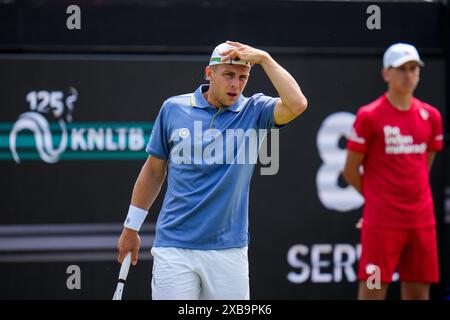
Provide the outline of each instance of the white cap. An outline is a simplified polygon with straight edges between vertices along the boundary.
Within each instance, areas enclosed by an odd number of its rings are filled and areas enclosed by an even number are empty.
[[[416,48],[412,45],[404,43],[398,43],[390,46],[385,52],[383,58],[383,64],[384,68],[392,67],[396,68],[407,62],[411,61],[415,61],[419,63],[419,65],[424,66],[424,64],[420,57]]]
[[[211,65],[224,64],[232,64],[245,65],[251,68],[251,64],[249,62],[241,60],[237,58],[230,60],[224,61],[220,61],[223,56],[218,53],[220,53],[229,49],[231,49],[236,48],[226,43],[222,43],[216,47],[213,52],[210,59],[209,63],[210,67]]]

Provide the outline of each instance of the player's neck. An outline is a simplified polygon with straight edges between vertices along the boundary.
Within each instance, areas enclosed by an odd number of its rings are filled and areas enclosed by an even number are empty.
[[[388,91],[386,95],[390,103],[397,109],[403,111],[409,110],[411,106],[412,102],[413,94],[402,94],[392,91]]]
[[[203,95],[205,99],[209,104],[217,109],[224,107],[219,101],[213,101],[215,100],[211,98],[209,94],[209,90],[205,92],[204,91]]]

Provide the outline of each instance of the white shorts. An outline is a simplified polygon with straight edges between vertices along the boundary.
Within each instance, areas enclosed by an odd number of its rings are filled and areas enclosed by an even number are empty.
[[[151,251],[153,256],[152,287],[152,300],[249,300],[249,288],[248,247],[214,250],[197,250],[168,247],[153,247]]]

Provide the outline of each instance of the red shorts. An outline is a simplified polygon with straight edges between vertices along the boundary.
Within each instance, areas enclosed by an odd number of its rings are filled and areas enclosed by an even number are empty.
[[[391,282],[394,271],[398,271],[400,276],[400,281],[427,283],[437,283],[439,280],[439,270],[436,232],[434,226],[414,229],[392,229],[376,227],[363,226],[361,236],[361,244],[362,248],[361,257],[359,262],[358,277],[361,280],[367,280],[371,273],[369,265],[374,265],[379,267],[381,278],[381,282]]]

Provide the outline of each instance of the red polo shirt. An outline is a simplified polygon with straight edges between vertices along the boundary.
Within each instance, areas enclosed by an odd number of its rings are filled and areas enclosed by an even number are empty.
[[[443,146],[442,122],[440,113],[437,109],[413,97],[411,107],[405,111],[398,110],[391,104],[385,94],[373,102],[360,108],[347,144],[347,149],[366,154],[363,162],[362,193],[365,199],[365,203],[363,212],[364,224],[368,226],[377,226],[407,228],[427,226],[435,224],[433,200],[429,182],[429,174],[427,166],[427,151],[440,151]]]

